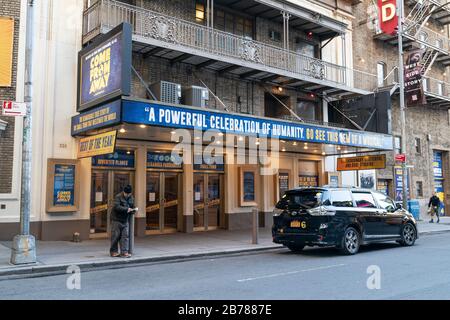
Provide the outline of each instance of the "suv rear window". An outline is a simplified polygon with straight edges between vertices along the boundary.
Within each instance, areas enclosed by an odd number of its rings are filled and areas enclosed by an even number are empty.
[[[326,191],[319,189],[309,189],[307,190],[302,190],[290,192],[286,193],[276,206],[276,208],[280,209],[289,208],[298,208],[309,209],[317,207],[321,204],[323,195]]]

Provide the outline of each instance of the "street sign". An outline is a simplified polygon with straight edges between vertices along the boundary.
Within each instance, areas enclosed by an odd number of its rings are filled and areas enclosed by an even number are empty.
[[[395,155],[395,161],[398,162],[405,163],[406,161],[406,155],[404,154],[399,154]]]
[[[9,101],[3,101],[2,106],[2,115],[5,116],[26,116],[27,109],[27,105],[28,104],[24,103]]]

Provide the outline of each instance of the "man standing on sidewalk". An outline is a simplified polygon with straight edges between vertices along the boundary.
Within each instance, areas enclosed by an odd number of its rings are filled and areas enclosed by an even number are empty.
[[[436,213],[437,219],[437,223],[441,222],[440,221],[439,214],[440,204],[440,200],[435,191],[429,201],[428,207],[430,210],[431,218],[430,223],[434,223],[434,216]]]
[[[132,195],[132,187],[129,185],[124,188],[124,191],[115,196],[114,204],[111,215],[111,246],[110,253],[112,257],[120,257],[130,258],[131,256],[129,252],[129,219],[132,214],[136,213],[137,209],[135,209],[134,198]],[[120,245],[120,255],[119,252],[119,243]]]

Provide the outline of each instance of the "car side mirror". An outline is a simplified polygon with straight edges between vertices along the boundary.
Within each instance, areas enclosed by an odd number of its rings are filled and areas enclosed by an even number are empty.
[[[402,210],[403,209],[403,205],[400,203],[396,203],[396,210]]]

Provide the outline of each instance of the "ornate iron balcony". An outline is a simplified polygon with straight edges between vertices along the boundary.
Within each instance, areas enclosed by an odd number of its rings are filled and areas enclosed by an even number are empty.
[[[83,43],[87,43],[99,34],[107,32],[122,22],[129,22],[133,27],[134,41],[167,48],[214,59],[259,70],[293,78],[321,85],[361,94],[367,94],[375,90],[377,86],[377,79],[375,75],[351,69],[274,46],[173,17],[138,7],[111,0],[100,0],[84,12]]]

